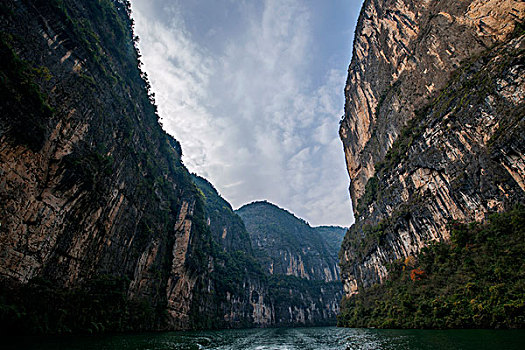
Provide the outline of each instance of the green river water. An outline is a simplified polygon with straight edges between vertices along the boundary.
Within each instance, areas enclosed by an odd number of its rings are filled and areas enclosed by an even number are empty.
[[[3,344],[0,348],[15,349],[88,349],[99,350],[128,349],[153,350],[157,349],[190,350],[204,349],[231,350],[301,350],[305,349],[320,350],[368,350],[385,349],[392,350],[441,349],[516,349],[525,350],[525,330],[387,330],[365,329],[347,329],[331,327],[323,328],[293,328],[179,332],[153,333],[96,337],[22,338],[4,338]]]

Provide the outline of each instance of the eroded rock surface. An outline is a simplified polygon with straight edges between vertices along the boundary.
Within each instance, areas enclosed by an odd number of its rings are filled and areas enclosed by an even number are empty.
[[[340,280],[338,263],[336,253],[338,249],[333,249],[326,238],[321,235],[341,231],[336,227],[324,227],[319,229],[314,227],[290,213],[268,202],[263,201],[248,204],[240,208],[237,212],[243,219],[250,236],[255,253],[261,263],[269,273],[276,274],[289,275],[310,280],[316,280],[328,282]]]
[[[42,332],[100,331],[106,326],[108,331],[150,330],[311,325],[334,323],[338,305],[332,296],[341,291],[339,286],[317,286],[304,293],[300,284],[275,284],[254,262],[250,240],[241,220],[216,192],[205,198],[182,163],[180,144],[164,132],[159,124],[149,84],[141,71],[125,0],[82,1],[6,0],[0,6],[0,216],[0,291],[15,311],[32,304],[11,292],[30,285],[28,298],[41,296],[38,288],[42,287],[44,302],[61,299],[47,296],[65,296],[66,305],[41,309],[58,320]],[[77,321],[75,306],[67,302],[80,294],[86,308],[112,298],[107,305],[119,307],[95,309],[89,316],[83,309],[84,323],[62,326],[59,321],[68,315]],[[95,286],[109,289],[100,297]],[[115,313],[115,322],[105,322]],[[294,296],[295,304],[283,296]]]
[[[355,293],[360,286],[368,286],[386,279],[388,262],[415,254],[430,241],[449,239],[447,223],[453,220],[466,221],[482,221],[489,212],[507,209],[515,204],[524,202],[524,127],[523,30],[516,23],[523,21],[525,6],[524,2],[509,0],[477,1],[364,1],[357,29],[353,55],[345,91],[346,96],[345,115],[340,128],[351,185],[350,189],[357,222],[348,232],[340,253],[343,280],[347,294]]]

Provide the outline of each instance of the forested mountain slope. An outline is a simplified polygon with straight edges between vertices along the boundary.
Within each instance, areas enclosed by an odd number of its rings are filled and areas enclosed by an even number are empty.
[[[291,213],[268,202],[251,202],[236,211],[243,219],[250,236],[255,253],[259,260],[266,270],[273,274],[281,274],[290,275],[311,280],[319,280],[330,281],[339,280],[339,270],[337,260],[337,252],[339,248],[335,246],[328,236],[323,236],[323,233],[337,231],[341,234],[342,228],[332,228],[313,228],[303,220],[296,217]]]

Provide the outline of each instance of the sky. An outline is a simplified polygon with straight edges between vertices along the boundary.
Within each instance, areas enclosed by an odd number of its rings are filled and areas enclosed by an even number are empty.
[[[164,129],[180,141],[183,151],[183,161],[190,171],[208,179],[225,199],[235,208],[256,200],[267,200],[294,213],[314,226],[323,225],[349,226],[353,221],[343,149],[337,132],[344,107],[344,88],[351,55],[354,30],[361,5],[359,0],[132,0],[132,9],[143,65],[151,83]]]

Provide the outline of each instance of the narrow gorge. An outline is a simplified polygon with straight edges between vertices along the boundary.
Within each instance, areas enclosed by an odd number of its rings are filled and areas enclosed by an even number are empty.
[[[206,179],[189,173],[183,163],[180,143],[162,130],[150,84],[141,67],[128,1],[6,0],[0,6],[0,101],[0,320],[5,333],[93,333],[123,331],[168,330],[313,325],[335,324],[342,292],[336,257],[338,248],[334,241],[342,238],[344,230],[327,228],[327,244],[317,232],[315,246],[306,244],[292,259],[307,260],[312,268],[323,267],[304,276],[298,263],[278,271],[268,271],[260,256],[271,251],[254,245],[242,220]],[[323,257],[328,251],[331,258],[326,262]]]
[[[364,0],[356,28],[351,61],[344,91],[344,114],[330,142],[326,123],[313,124],[335,110],[329,100],[336,71],[330,71],[328,82],[309,95],[294,86],[281,86],[283,94],[269,98],[278,132],[248,118],[251,113],[258,116],[260,105],[247,106],[242,93],[248,83],[222,72],[206,76],[211,67],[196,43],[169,41],[174,51],[187,49],[196,56],[170,59],[199,66],[204,75],[183,71],[195,84],[230,85],[240,109],[237,129],[229,132],[235,120],[201,111],[219,129],[199,130],[188,150],[206,146],[217,148],[197,160],[226,173],[232,169],[214,157],[225,150],[221,144],[241,136],[250,142],[232,154],[250,162],[244,169],[258,181],[276,176],[259,187],[287,184],[293,190],[265,189],[273,195],[285,193],[308,215],[338,215],[342,202],[328,182],[338,179],[318,156],[335,144],[344,163],[338,137],[342,140],[355,223],[351,227],[313,226],[291,212],[261,198],[257,191],[235,209],[207,179],[189,171],[183,160],[183,145],[163,129],[155,94],[144,69],[129,0],[3,0],[0,4],[0,334],[72,334],[318,326],[390,328],[525,328],[525,104],[525,1],[515,0]],[[300,6],[265,12],[255,6],[265,25],[288,24],[281,36],[262,33],[261,37],[285,40],[275,47],[289,55],[289,49],[306,51],[307,40],[293,30],[308,28]],[[270,43],[263,46],[271,57],[234,58],[250,67],[250,80],[255,64],[281,65]],[[222,96],[211,98],[203,88],[202,96],[190,88],[193,102],[206,95],[210,105],[231,102]],[[284,158],[273,144],[279,138],[294,150]],[[297,83],[294,70],[284,66],[284,81]],[[301,16],[295,22],[278,14],[290,8]],[[245,183],[233,175],[221,190]],[[257,98],[269,85],[255,81]],[[302,81],[305,86],[320,78],[320,71]],[[224,67],[230,65],[219,56],[215,62]],[[276,107],[293,105],[293,113]],[[334,196],[319,201],[320,192]],[[211,134],[218,144],[206,145]],[[262,129],[272,135],[255,134]]]

